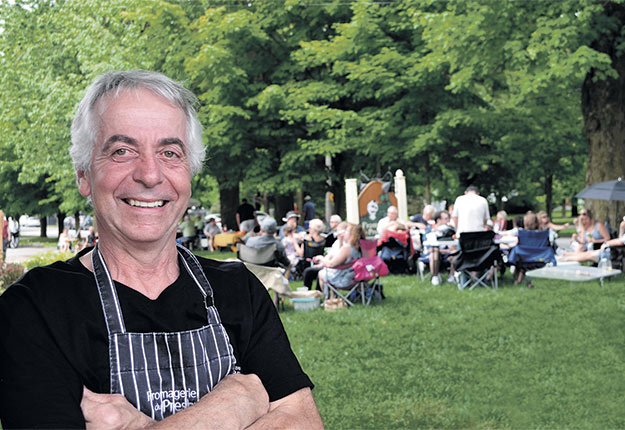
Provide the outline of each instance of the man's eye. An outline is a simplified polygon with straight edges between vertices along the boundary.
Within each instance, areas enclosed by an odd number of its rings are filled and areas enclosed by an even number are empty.
[[[129,151],[125,148],[120,148],[113,152],[113,155],[117,155],[122,156],[127,154],[128,152]]]
[[[166,158],[177,158],[179,157],[177,153],[173,151],[164,151],[163,154]]]

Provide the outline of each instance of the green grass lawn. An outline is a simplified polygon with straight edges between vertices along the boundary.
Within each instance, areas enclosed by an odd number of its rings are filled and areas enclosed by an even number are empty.
[[[625,427],[625,278],[622,274],[601,286],[598,281],[581,283],[534,279],[535,289],[513,286],[508,272],[497,292],[481,288],[461,292],[451,283],[433,287],[428,281],[422,282],[415,276],[389,276],[383,279],[386,300],[369,307],[357,306],[331,314],[321,309],[296,313],[288,302],[280,315],[301,365],[316,385],[313,393],[327,429],[495,428],[500,429],[551,428],[612,429]],[[234,252],[199,252],[199,255],[220,259],[233,258]],[[293,290],[302,282],[291,282]]]
[[[39,246],[52,247],[56,247],[58,243],[58,237],[48,237],[44,238],[37,236],[20,236],[19,239],[20,246]]]
[[[512,286],[508,275],[499,291],[481,289],[460,292],[452,283],[435,287],[412,276],[390,276],[384,279],[385,300],[374,307],[357,306],[334,314],[322,311],[295,312],[288,305],[281,315],[293,348],[305,370],[316,384],[314,395],[327,429],[499,428],[625,428],[625,282],[622,275],[600,287],[598,282],[574,283],[535,279],[535,289]]]

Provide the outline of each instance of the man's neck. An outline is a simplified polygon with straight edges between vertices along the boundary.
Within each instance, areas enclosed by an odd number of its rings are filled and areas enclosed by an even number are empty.
[[[98,248],[104,259],[113,279],[137,291],[150,299],[155,299],[170,285],[179,277],[178,253],[174,242],[171,246],[154,248],[156,249],[146,248],[129,250],[110,245],[107,241],[101,239],[98,243]],[[81,257],[80,261],[84,266],[93,271],[90,252]]]

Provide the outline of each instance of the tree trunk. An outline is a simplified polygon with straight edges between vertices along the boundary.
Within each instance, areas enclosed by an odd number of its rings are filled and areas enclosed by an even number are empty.
[[[571,215],[572,217],[576,217],[579,215],[578,211],[577,200],[576,196],[571,199]]]
[[[545,177],[544,192],[545,190],[545,198],[546,212],[551,219],[552,213],[552,201],[553,179],[553,174],[550,174]]]
[[[619,77],[599,80],[594,69],[590,71],[586,77],[582,87],[582,109],[584,120],[584,130],[589,146],[588,165],[586,175],[586,185],[616,179],[620,176],[625,178],[625,102],[625,56],[619,54],[618,45],[622,43],[620,33],[625,24],[625,5],[608,2],[604,4],[604,14],[608,17],[616,20],[617,24],[610,27],[604,25],[604,31],[597,40],[592,43],[591,47],[610,56],[613,68],[617,71]],[[615,202],[586,199],[586,206],[591,208],[596,220],[601,221],[608,220],[611,226],[618,225],[618,219],[623,214],[617,214]],[[606,32],[608,28],[613,28],[611,33]]]
[[[58,234],[60,235],[64,228],[64,220],[67,214],[59,210],[57,213],[57,222]]]
[[[40,219],[40,237],[45,238],[47,237],[47,216],[41,216]],[[60,229],[59,232],[61,231]]]
[[[278,224],[279,225],[283,223],[282,219],[286,214],[289,211],[294,209],[294,202],[292,196],[288,195],[277,195],[276,198],[276,208],[275,217]]]
[[[218,183],[219,193],[222,223],[222,227],[225,224],[229,230],[237,230],[236,215],[236,211],[239,205],[239,186],[228,186],[219,182]]]
[[[298,211],[299,215],[300,213],[300,218],[298,218],[298,223],[301,227],[302,226],[304,225],[303,210],[304,197],[303,192],[302,190],[298,190],[296,193],[296,200]]]
[[[431,194],[430,171],[430,162],[429,155],[426,151],[425,156],[425,182],[426,180],[425,187],[425,191],[424,195],[425,203],[427,204],[431,204]]]

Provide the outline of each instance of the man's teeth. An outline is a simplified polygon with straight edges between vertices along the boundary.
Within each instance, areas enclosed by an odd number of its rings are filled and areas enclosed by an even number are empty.
[[[137,207],[149,208],[160,207],[164,205],[164,201],[163,200],[153,201],[151,202],[139,201],[132,199],[128,199],[127,201],[129,205]]]

